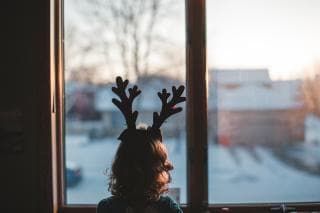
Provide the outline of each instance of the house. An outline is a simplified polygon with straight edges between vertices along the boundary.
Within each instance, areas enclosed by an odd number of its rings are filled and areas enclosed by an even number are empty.
[[[65,93],[65,109],[66,119],[71,120],[86,121],[91,120],[100,120],[100,115],[96,110],[94,104],[96,94],[97,86],[92,84],[88,84],[77,82],[71,82],[66,82]]]
[[[274,145],[304,141],[304,113],[302,109],[303,105],[299,98],[301,81],[297,80],[277,81],[271,80],[267,69],[227,69],[225,70],[210,70],[209,85],[209,129],[212,129],[209,136],[212,141],[228,145],[239,144],[247,145],[260,144]]]

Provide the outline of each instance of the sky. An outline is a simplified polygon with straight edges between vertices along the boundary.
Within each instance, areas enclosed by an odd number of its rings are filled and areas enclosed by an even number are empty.
[[[320,0],[207,0],[207,35],[208,67],[228,68],[253,68],[262,67],[269,68],[271,79],[292,79],[312,75],[305,70],[311,67],[320,59]]]
[[[320,0],[207,0],[207,60],[209,69],[216,68],[224,69],[227,68],[268,68],[271,79],[276,80],[281,80],[303,78],[314,74],[312,68],[316,63],[320,64]],[[184,1],[180,0],[181,4],[176,11],[176,20],[170,21],[163,21],[160,28],[161,34],[168,34],[172,42],[181,50],[177,54],[184,56],[185,34]],[[72,4],[78,4],[77,0],[65,0],[66,9],[65,14],[66,20],[72,20],[74,9]]]

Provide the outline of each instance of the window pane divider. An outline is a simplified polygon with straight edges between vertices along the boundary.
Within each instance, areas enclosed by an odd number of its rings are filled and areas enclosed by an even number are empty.
[[[188,212],[200,212],[207,208],[208,200],[208,174],[207,129],[207,75],[206,52],[206,43],[205,4],[205,0],[186,0],[186,64],[187,72],[186,76],[187,92],[187,198]]]

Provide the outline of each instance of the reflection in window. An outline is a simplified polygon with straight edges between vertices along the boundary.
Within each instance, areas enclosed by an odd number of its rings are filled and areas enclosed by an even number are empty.
[[[111,91],[116,76],[121,76],[129,79],[132,84],[137,84],[142,91],[134,106],[139,112],[137,123],[142,122],[150,125],[152,121],[152,112],[160,110],[161,102],[156,93],[164,88],[170,89],[172,85],[185,84],[185,51],[184,2],[168,0],[122,0],[118,1],[104,0],[86,0],[81,2],[74,0],[66,0],[64,5],[65,29],[65,135],[66,175],[67,182],[66,195],[68,204],[93,204],[109,195],[105,169],[110,167],[111,162],[118,144],[117,137],[123,129],[125,122],[121,113],[111,102],[114,95]],[[175,168],[172,173],[171,194],[176,199],[182,203],[186,203],[186,162],[185,117],[183,112],[167,121],[163,128],[165,142],[168,147],[170,159],[173,163]]]

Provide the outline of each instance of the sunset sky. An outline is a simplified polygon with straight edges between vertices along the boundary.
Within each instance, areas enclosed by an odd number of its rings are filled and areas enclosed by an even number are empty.
[[[312,68],[316,63],[320,64],[320,0],[207,0],[207,36],[208,68],[269,68],[271,79],[278,80],[293,79],[306,77],[314,74]],[[174,13],[174,18],[161,19],[158,30],[163,35],[169,37],[171,44],[179,50],[176,54],[183,58],[185,54],[185,19],[184,15],[185,9],[184,1],[171,0],[176,2],[176,9]],[[65,22],[67,28],[69,22],[80,24],[80,28],[85,28],[91,25],[86,23],[86,17],[79,18],[76,14],[77,0],[65,0]]]
[[[249,68],[264,67],[269,68],[272,79],[290,79],[298,77],[302,77],[307,74],[304,70],[313,65],[320,60],[320,0],[207,0],[207,34],[208,56],[208,68],[213,66],[223,68],[227,67],[236,68]]]

